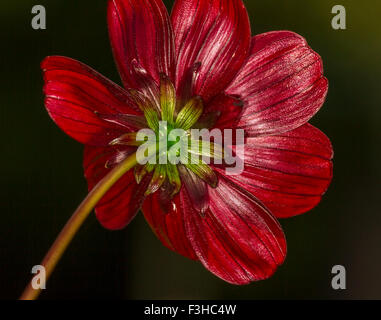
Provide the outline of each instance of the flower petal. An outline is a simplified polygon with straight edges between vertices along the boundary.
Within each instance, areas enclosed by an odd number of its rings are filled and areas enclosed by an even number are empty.
[[[309,124],[307,124],[299,128],[281,135],[253,138],[248,138],[245,148],[245,170],[240,176],[228,176],[226,177],[252,193],[255,197],[262,201],[269,210],[278,218],[286,218],[307,212],[317,205],[326,191],[332,179],[332,159],[333,155],[332,146],[329,140],[321,131]],[[224,174],[223,169],[215,168],[219,173]]]
[[[136,86],[140,90],[135,90],[131,89],[128,91],[133,93],[137,91],[147,99],[149,104],[159,112],[161,111],[160,104],[160,89],[154,78],[139,64],[137,60],[133,59],[131,63],[131,68],[130,70],[132,79],[136,82]],[[140,99],[136,95],[132,94],[134,99],[138,99],[137,103],[139,104]]]
[[[142,211],[147,221],[156,235],[166,247],[180,254],[193,260],[197,260],[197,256],[195,254],[193,249],[186,236],[185,231],[183,218],[180,203],[180,198],[178,193],[172,200],[161,190],[147,197],[142,207]],[[162,199],[164,197],[167,199]]]
[[[199,73],[195,86],[194,94],[202,96],[206,102],[218,93],[224,90],[233,79],[243,64],[249,52],[251,32],[249,20],[246,9],[241,0],[176,0],[171,17],[174,30],[177,59],[177,71],[176,88],[184,87],[183,81],[196,62],[201,62]]]
[[[178,167],[181,180],[184,186],[187,190],[188,194],[190,198],[191,204],[197,214],[204,215],[208,207],[209,203],[209,195],[208,190],[207,183],[203,180],[191,170],[185,166],[179,165]]]
[[[243,102],[239,99],[235,97],[224,94],[220,94],[213,98],[208,104],[205,108],[205,112],[199,122],[203,123],[203,119],[207,119],[209,114],[214,114],[217,116],[215,121],[212,125],[213,128],[217,128],[221,130],[228,129],[232,129],[236,127],[238,121],[243,109]]]
[[[246,284],[250,282],[265,279],[271,276],[279,265],[283,263],[286,252],[286,244],[284,235],[280,225],[267,209],[248,192],[221,176],[219,180],[219,186],[215,189],[209,188],[210,202],[204,218],[195,212],[191,204],[190,199],[184,188],[181,194],[182,207],[185,224],[185,231],[198,257],[207,269],[227,282],[234,284]]]
[[[108,22],[111,44],[116,62],[125,87],[140,89],[134,77],[131,76],[131,61],[136,60],[155,80],[159,85],[160,73],[164,73],[174,80],[174,40],[172,28],[168,14],[162,0],[109,0],[108,5]]]
[[[123,114],[140,115],[139,110],[126,91],[87,66],[75,60],[65,57],[54,56],[46,58],[42,63],[41,67],[43,71],[45,84],[44,89],[45,97],[45,105],[49,114],[59,127],[69,135],[81,143],[97,146],[106,146],[108,142],[124,133],[127,130],[121,126],[103,119],[98,115],[109,114]]]
[[[321,57],[309,47],[305,39],[294,33],[286,31],[279,31],[262,34],[254,37],[252,41],[251,55],[246,64],[226,91],[230,95],[239,95],[245,104],[238,127],[245,129],[247,135],[256,136],[270,134],[277,134],[294,129],[304,124],[315,115],[324,103],[328,88],[328,81],[323,75],[323,67]]]
[[[106,228],[112,230],[116,230],[124,228],[137,214],[144,200],[144,193],[150,180],[149,178],[145,179],[138,185],[135,180],[134,171],[130,170],[110,189],[100,201],[95,208],[96,216],[100,223]],[[99,148],[86,146],[84,154],[84,168],[89,190],[92,190],[97,183],[110,171],[110,168],[106,168],[105,164],[113,160],[118,152],[115,148]],[[128,152],[124,153],[127,157]]]

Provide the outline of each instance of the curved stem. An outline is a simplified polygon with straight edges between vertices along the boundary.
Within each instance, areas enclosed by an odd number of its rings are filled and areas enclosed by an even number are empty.
[[[74,213],[60,233],[43,260],[41,265],[45,267],[46,275],[46,280],[50,276],[52,272],[76,233],[90,213],[106,193],[123,175],[137,164],[136,154],[133,154],[117,166],[96,185],[83,201]],[[34,289],[32,286],[32,279],[31,282],[28,284],[20,298],[20,300],[34,300],[39,296],[41,289]]]

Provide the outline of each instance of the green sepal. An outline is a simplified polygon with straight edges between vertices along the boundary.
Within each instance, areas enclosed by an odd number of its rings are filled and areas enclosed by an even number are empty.
[[[181,188],[181,181],[178,170],[176,165],[168,164],[166,165],[167,169],[167,175],[169,182],[175,187],[171,196],[173,196],[179,192]]]
[[[147,128],[147,122],[144,116],[133,115],[127,114],[100,114],[99,112],[95,111],[94,112],[97,116],[103,120],[108,122],[113,123],[120,125],[129,129],[141,129]]]
[[[129,92],[137,104],[144,114],[146,120],[149,127],[156,132],[158,131],[159,127],[159,117],[158,110],[155,106],[154,104],[148,97],[141,93],[135,90],[131,89]]]
[[[181,159],[181,164],[185,166],[188,170],[192,171],[195,174],[201,179],[210,185],[212,188],[216,188],[218,183],[218,179],[216,173],[206,164],[200,159],[196,159],[198,161],[194,161],[195,159],[192,159],[192,155],[190,153],[186,156],[182,156]]]
[[[160,97],[162,121],[166,121],[170,124],[172,125],[173,121],[176,103],[176,94],[174,86],[170,80],[165,74],[161,74],[160,78]]]
[[[189,163],[191,164],[185,164],[186,167],[194,173],[201,179],[210,185],[212,188],[216,188],[218,183],[218,179],[216,174],[206,163],[196,164]]]
[[[184,130],[188,130],[191,129],[203,113],[203,103],[201,97],[195,97],[188,101],[188,102],[181,110],[177,116],[175,126]]]
[[[155,164],[150,164],[148,163],[144,165],[136,165],[134,172],[135,179],[138,185],[139,184],[140,184],[143,179],[146,175],[147,174],[152,172],[155,168]]]
[[[146,197],[147,196],[154,193],[159,190],[161,186],[162,186],[166,179],[167,172],[166,171],[166,165],[161,164],[157,164],[159,165],[156,165],[154,173],[150,183],[145,193]]]
[[[143,144],[145,142],[141,141],[137,141],[136,139],[137,133],[135,132],[131,133],[128,133],[121,136],[113,140],[108,144],[112,146],[116,145],[135,146],[139,146]]]

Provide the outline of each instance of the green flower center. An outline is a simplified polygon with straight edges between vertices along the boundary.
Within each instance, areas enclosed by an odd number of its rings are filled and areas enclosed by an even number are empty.
[[[173,187],[172,195],[176,194],[181,188],[181,178],[183,170],[189,170],[201,179],[216,188],[217,178],[213,170],[202,160],[202,156],[210,156],[210,149],[204,152],[205,146],[201,140],[196,142],[191,140],[191,130],[197,123],[203,113],[203,102],[201,97],[196,96],[183,103],[177,101],[175,89],[173,84],[166,76],[162,76],[160,86],[160,108],[156,108],[151,104],[142,107],[146,119],[149,126],[156,135],[156,144],[160,146],[156,150],[156,158],[160,160],[158,164],[145,164],[141,170],[136,171],[137,182],[141,181],[147,173],[152,173],[152,178],[146,192],[146,196],[156,191],[167,182]],[[172,163],[170,157],[180,158],[179,163]],[[163,158],[166,160],[164,164],[162,162]]]
[[[129,133],[115,140],[111,144],[120,144],[138,146],[138,164],[135,169],[135,177],[138,184],[148,176],[150,181],[145,194],[149,195],[157,191],[162,187],[171,190],[170,195],[174,195],[180,191],[184,175],[191,174],[193,180],[201,179],[213,187],[217,186],[217,176],[204,159],[222,158],[222,149],[209,141],[204,141],[198,137],[197,140],[193,139],[193,130],[203,126],[199,120],[203,114],[203,102],[201,97],[195,96],[185,101],[177,101],[176,92],[173,84],[168,77],[162,75],[158,92],[150,96],[146,94],[132,90],[130,92],[144,114],[147,125],[151,134],[142,138],[139,133]],[[139,157],[139,150],[142,150],[141,159]],[[147,128],[143,131],[148,132]]]

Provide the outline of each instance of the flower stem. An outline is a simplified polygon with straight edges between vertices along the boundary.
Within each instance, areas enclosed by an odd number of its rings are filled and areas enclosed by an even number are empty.
[[[122,162],[106,175],[91,191],[83,201],[66,224],[46,255],[41,264],[41,265],[45,267],[46,275],[46,280],[50,276],[61,257],[75,235],[87,217],[106,193],[123,175],[137,164],[136,155],[135,153]],[[41,289],[34,289],[31,281],[27,286],[20,298],[20,300],[34,300],[39,296]]]

